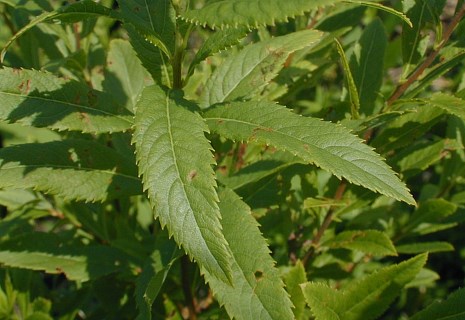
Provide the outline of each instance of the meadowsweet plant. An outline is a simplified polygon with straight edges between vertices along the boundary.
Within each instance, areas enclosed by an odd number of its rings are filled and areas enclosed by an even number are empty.
[[[0,0],[0,143],[0,319],[318,319],[460,319],[465,312],[463,286],[465,251],[460,223],[465,220],[465,37],[465,1],[402,0],[398,1],[308,0],[157,0],[100,1]]]

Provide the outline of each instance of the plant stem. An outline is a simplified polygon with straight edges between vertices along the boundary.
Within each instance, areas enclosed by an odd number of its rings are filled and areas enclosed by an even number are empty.
[[[335,207],[331,206],[326,215],[321,225],[316,234],[311,241],[312,245],[310,249],[307,252],[302,260],[304,267],[308,263],[309,259],[314,255],[316,247],[317,248],[324,233],[329,227],[333,220],[334,212],[334,208]],[[341,200],[347,185],[346,181],[342,180],[335,193],[334,200]]]
[[[192,320],[196,320],[197,318],[195,308],[194,299],[191,290],[190,286],[189,267],[190,262],[188,257],[189,256],[185,255],[181,258],[181,275],[182,287],[185,300],[185,305],[187,306],[189,313],[188,319]]]
[[[410,75],[406,81],[397,87],[395,91],[387,101],[387,106],[386,110],[388,110],[392,103],[396,101],[422,74],[433,62],[438,55],[440,51],[445,45],[448,41],[452,33],[455,29],[465,14],[465,2],[457,12],[445,30],[441,41],[435,50],[433,50],[422,64],[418,66],[414,72]]]

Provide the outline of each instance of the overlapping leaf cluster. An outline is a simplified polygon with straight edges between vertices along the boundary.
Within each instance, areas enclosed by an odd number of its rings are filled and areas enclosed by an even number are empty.
[[[424,30],[443,27],[440,18],[445,2],[417,1],[393,9],[373,1],[323,0],[258,1],[95,1],[85,0],[64,6],[0,1],[12,33],[0,37],[4,44],[0,74],[0,118],[6,131],[22,138],[0,149],[0,203],[8,209],[0,224],[0,263],[8,268],[0,285],[0,314],[12,312],[16,304],[14,268],[41,270],[49,274],[64,274],[68,280],[94,284],[68,294],[76,302],[81,294],[97,298],[103,306],[118,305],[128,318],[148,319],[182,313],[181,304],[192,320],[204,308],[237,319],[371,319],[379,317],[407,287],[430,286],[439,275],[425,267],[427,253],[452,251],[451,243],[425,236],[454,227],[462,221],[463,189],[464,92],[421,94],[433,81],[461,63],[461,45],[446,45],[453,31],[464,26],[456,20],[465,10],[459,6],[449,25],[450,33],[437,32],[436,44],[430,47]],[[454,304],[460,291],[443,303],[435,303],[415,316],[435,314],[444,317],[464,312]],[[86,309],[93,317],[121,315],[117,308],[88,308],[88,301],[57,312],[72,317]],[[24,302],[20,314],[49,318],[50,307],[40,307],[40,298]],[[404,32],[395,46],[387,35],[386,20],[393,25],[403,23]],[[33,35],[50,46],[33,48],[21,44]],[[419,254],[398,264],[389,265],[387,258],[401,254]],[[386,79],[387,70],[400,63],[403,67],[397,80]],[[436,169],[444,174],[438,183],[429,182]],[[195,269],[206,280],[191,280]],[[30,130],[32,137],[18,134],[23,128]],[[99,289],[115,294],[101,298]],[[441,55],[441,61],[433,65],[434,55]],[[392,53],[402,46],[402,56]],[[429,183],[418,188],[419,179]],[[453,304],[454,312],[444,311]],[[201,296],[196,290],[210,292]],[[263,225],[261,232],[256,217]]]

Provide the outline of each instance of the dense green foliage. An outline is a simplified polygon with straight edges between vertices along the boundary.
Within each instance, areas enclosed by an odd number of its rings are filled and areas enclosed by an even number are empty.
[[[378,1],[330,0],[213,0],[45,1],[0,0],[0,139],[0,319],[226,319],[462,319],[465,312],[463,283],[465,256],[461,222],[465,221],[465,32],[465,1],[404,0]]]

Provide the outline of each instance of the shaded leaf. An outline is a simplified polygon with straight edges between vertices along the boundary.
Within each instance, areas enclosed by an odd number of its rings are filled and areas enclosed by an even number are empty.
[[[0,119],[11,122],[16,122],[37,127],[46,127],[57,130],[75,130],[92,133],[115,132],[128,130],[132,123],[132,114],[127,110],[117,104],[110,95],[92,89],[76,81],[66,81],[49,73],[32,70],[23,70],[4,68],[0,70],[0,97],[2,104],[0,111]]]
[[[205,272],[205,278],[212,289],[216,298],[226,309],[230,317],[236,319],[274,319],[278,320],[293,319],[292,305],[280,279],[279,271],[274,267],[275,263],[271,257],[265,240],[259,231],[257,222],[251,215],[250,209],[232,190],[226,189],[219,192],[220,200],[219,204],[222,217],[222,223],[224,235],[230,246],[232,254],[232,285],[228,285],[211,276],[209,272]]]
[[[294,306],[293,311],[294,315],[297,320],[304,319],[305,314],[304,310],[306,305],[305,298],[302,291],[300,285],[307,282],[306,272],[303,264],[299,259],[295,265],[284,272],[283,277],[284,282],[286,286],[286,290],[290,293],[291,300]]]
[[[238,102],[222,105],[205,112],[205,118],[211,129],[228,138],[242,140],[255,141],[272,145],[278,148],[289,151],[306,161],[329,171],[339,178],[344,177],[350,182],[414,205],[414,200],[403,183],[397,178],[395,174],[372,149],[341,126],[308,117],[302,117],[294,114],[284,107],[270,102],[263,101],[257,102],[251,101],[249,102]]]
[[[258,181],[264,178],[275,174],[294,164],[301,163],[303,161],[286,152],[279,153],[279,152],[267,158],[249,165],[230,176],[224,177],[218,177],[218,180],[229,188],[236,190],[241,188],[247,185]]]
[[[369,1],[349,0],[344,0],[344,2],[356,4],[370,7],[384,11],[389,13],[399,18],[409,25],[411,27],[412,27],[412,23],[408,17],[404,14],[392,8],[373,1]]]
[[[175,11],[170,0],[152,0],[148,1],[144,0],[127,0],[118,2],[121,7],[121,16],[126,23],[130,23],[135,26],[139,33],[143,34],[151,42],[156,45],[170,58],[174,53],[176,24],[175,17]]]
[[[375,18],[364,30],[362,35],[359,40],[355,45],[354,52],[350,61],[350,65],[356,86],[357,86],[360,103],[360,112],[369,115],[373,114],[376,99],[379,95],[379,91],[383,80],[384,72],[384,57],[387,44],[387,38],[384,26],[380,19]]]
[[[397,255],[396,250],[390,239],[386,233],[376,230],[357,230],[353,231],[344,231],[338,234],[333,238],[321,244],[333,248],[344,248],[359,251],[376,256]]]
[[[37,232],[24,234],[0,243],[0,263],[10,267],[15,267],[33,270],[41,270],[48,273],[57,274],[63,273],[69,280],[82,281],[86,281],[96,279],[105,275],[116,272],[128,271],[128,256],[115,248],[99,245],[79,246],[75,243],[73,244],[67,243],[55,234],[51,233]]]
[[[443,158],[452,150],[460,148],[460,145],[454,140],[445,139],[434,142],[427,141],[427,142],[405,148],[400,152],[391,160],[399,169],[402,172],[407,176],[417,173],[426,169]],[[411,174],[407,171],[413,172]]]
[[[103,83],[104,91],[107,92],[111,92],[113,97],[122,105],[124,105],[128,110],[133,111],[138,98],[144,86],[146,77],[148,76],[140,61],[137,57],[129,42],[119,39],[113,39],[110,43],[107,59],[107,66],[105,72],[105,79]]]
[[[434,320],[462,320],[465,316],[465,306],[463,302],[465,298],[465,287],[456,291],[449,295],[445,301],[435,301],[425,309],[419,312],[412,317],[411,320],[436,319]]]
[[[148,320],[152,319],[152,305],[159,293],[174,262],[180,257],[180,250],[176,247],[175,243],[164,236],[157,236],[157,240],[156,247],[152,254],[149,258],[141,273],[138,277],[136,283],[135,296],[139,311],[137,320]]]
[[[188,69],[188,77],[194,72],[195,66],[208,57],[220,51],[238,43],[241,38],[245,37],[248,31],[248,29],[244,27],[241,28],[233,29],[218,30],[208,37],[203,44],[196,53],[196,54]]]
[[[10,187],[19,188],[33,188],[44,192],[58,195],[68,199],[91,201],[100,201],[139,194],[142,192],[140,181],[137,177],[137,170],[133,162],[117,153],[112,149],[95,142],[80,140],[66,140],[43,143],[35,143],[18,145],[0,149],[0,188]]]
[[[437,231],[442,230],[441,226],[441,222],[447,217],[451,215],[456,211],[457,207],[456,205],[441,198],[437,199],[430,199],[420,203],[419,207],[415,211],[410,218],[408,224],[404,228],[403,233],[415,232],[421,234],[425,234]]]
[[[351,282],[348,288],[341,290],[335,290],[322,283],[307,283],[302,285],[302,289],[307,302],[317,320],[338,320],[342,319],[347,320],[363,319],[366,320],[375,319],[383,313],[400,293],[403,287],[408,283],[413,280],[426,262],[427,255],[423,254],[403,262],[397,265],[386,267],[357,281]]]
[[[208,79],[201,97],[199,101],[202,107],[207,107],[220,102],[229,101],[241,98],[242,99],[248,98],[261,89],[276,76],[290,54],[295,51],[315,44],[321,37],[322,33],[314,30],[305,30],[249,45],[237,53],[230,56],[223,61]]]
[[[342,65],[344,72],[349,94],[349,99],[351,107],[351,114],[353,119],[359,119],[359,114],[358,112],[360,108],[360,104],[359,97],[356,85],[353,78],[349,65],[342,46],[340,42],[335,38],[336,47],[341,59]]]
[[[399,104],[406,106],[414,105],[415,109],[410,112],[399,116],[389,123],[384,126],[377,136],[373,138],[371,145],[381,152],[386,152],[403,147],[410,144],[430,129],[434,125],[439,122],[444,114],[444,111],[435,108],[427,107],[417,107],[423,103],[416,101],[403,101]]]
[[[397,245],[396,249],[398,253],[409,254],[416,254],[426,252],[438,252],[453,251],[454,247],[450,243],[446,242],[441,242],[422,242],[412,243]]]
[[[0,62],[3,62],[6,52],[13,42],[29,30],[38,24],[44,22],[49,22],[54,20],[58,20],[69,23],[80,21],[89,18],[104,16],[109,17],[113,16],[111,9],[105,7],[91,0],[85,0],[61,7],[55,11],[50,12],[46,12],[38,16],[16,33],[5,45],[0,55]]]
[[[465,120],[465,100],[451,95],[440,93],[434,93],[430,99],[425,99],[424,102],[428,105],[434,107],[439,108],[449,113],[457,116]]]
[[[168,56],[158,47],[149,41],[132,26],[129,24],[124,26],[129,35],[131,44],[142,64],[151,75],[155,82],[161,85],[171,86],[172,68],[169,62]]]
[[[216,190],[216,183],[212,166],[215,162],[210,151],[211,147],[204,134],[208,129],[201,117],[192,111],[196,106],[183,99],[177,91],[166,91],[155,85],[145,88],[136,107],[134,141],[136,148],[136,156],[144,187],[147,192],[156,217],[160,219],[161,225],[168,227],[169,232],[193,259],[208,272],[226,282],[231,280],[230,255],[227,242],[221,232],[220,215]]]

